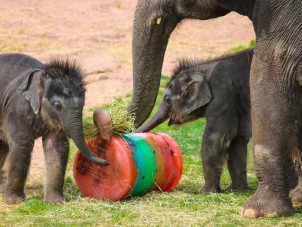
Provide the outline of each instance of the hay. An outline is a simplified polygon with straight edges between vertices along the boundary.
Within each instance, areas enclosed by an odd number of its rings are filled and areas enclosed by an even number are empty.
[[[99,135],[99,132],[97,126],[93,123],[87,122],[83,122],[83,129],[84,137],[89,140],[90,140],[94,138]]]
[[[113,130],[114,134],[119,135],[125,134],[126,133],[130,133],[135,131],[135,127],[134,122],[135,118],[134,114],[131,114],[127,112],[128,103],[120,101],[116,101],[112,104],[108,106],[108,111],[112,120]],[[83,123],[83,127],[84,137],[89,140],[90,140],[94,138],[99,135],[99,133],[98,129],[94,123],[86,122]]]
[[[114,134],[118,134],[119,135],[127,133],[130,133],[135,131],[135,123],[134,125],[135,116],[134,114],[127,111],[128,103],[120,101],[117,101],[110,105],[108,110],[110,114],[114,131]]]

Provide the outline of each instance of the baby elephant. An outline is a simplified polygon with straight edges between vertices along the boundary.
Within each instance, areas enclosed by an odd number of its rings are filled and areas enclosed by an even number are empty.
[[[8,203],[17,203],[25,199],[24,189],[32,151],[35,139],[42,136],[47,171],[44,197],[44,201],[48,203],[55,203],[64,201],[63,190],[64,177],[68,158],[69,148],[68,137],[71,137],[82,154],[90,161],[99,165],[107,165],[108,162],[93,155],[86,145],[83,134],[82,123],[82,113],[85,97],[85,90],[83,80],[83,76],[79,66],[74,62],[55,59],[46,64],[44,64],[29,56],[18,54],[5,54],[0,56],[0,174],[6,158],[9,152],[7,181],[4,188],[4,200]]]
[[[227,159],[227,165],[232,181],[230,188],[232,190],[241,190],[248,189],[247,176],[247,145],[251,135],[250,97],[249,92],[249,74],[253,54],[253,50],[248,50],[231,55],[228,55],[208,61],[182,61],[174,71],[173,76],[165,89],[162,101],[157,111],[152,118],[137,130],[141,132],[149,131],[169,118],[168,125],[175,124],[181,124],[204,117],[206,118],[206,125],[202,141],[201,152],[205,183],[200,192],[207,193],[221,192],[220,179],[224,163]]]

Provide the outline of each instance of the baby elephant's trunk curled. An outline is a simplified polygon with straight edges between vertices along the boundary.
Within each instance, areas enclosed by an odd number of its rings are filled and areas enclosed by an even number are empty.
[[[98,165],[105,166],[109,165],[109,162],[94,155],[89,149],[86,144],[83,133],[82,120],[82,116],[76,116],[69,118],[74,120],[65,121],[66,125],[65,128],[68,134],[73,140],[75,144],[80,151],[83,156],[89,161],[94,163]],[[78,114],[76,115],[80,115],[82,114]]]

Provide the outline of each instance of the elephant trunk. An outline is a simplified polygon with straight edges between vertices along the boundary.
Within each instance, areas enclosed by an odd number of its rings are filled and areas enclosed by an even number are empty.
[[[134,37],[133,44],[133,97],[129,109],[129,111],[135,114],[135,126],[138,127],[144,123],[149,116],[155,104],[158,93],[160,83],[163,61],[165,50],[151,51],[145,50],[149,48],[147,47],[142,47],[140,41],[137,41]],[[167,44],[163,44],[165,48]],[[148,53],[146,55],[143,53]]]
[[[133,97],[128,110],[136,115],[135,124],[137,128],[142,125],[149,116],[155,104],[159,88],[164,57],[170,35],[177,23],[176,21],[169,25],[167,21],[161,21],[162,24],[157,25],[153,25],[153,29],[147,26],[145,22],[148,19],[143,16],[147,16],[140,12],[141,7],[137,7],[134,20],[132,46],[133,68]]]
[[[92,153],[87,146],[84,138],[82,122],[82,114],[80,113],[75,113],[71,116],[65,117],[64,125],[63,126],[68,135],[70,136],[81,153],[87,160],[98,165],[105,166],[109,165],[109,162],[103,159],[99,158]]]
[[[167,108],[164,103],[165,102],[162,102],[155,114],[150,118],[147,122],[137,129],[137,132],[146,132],[151,130],[162,123],[169,118],[170,108]]]

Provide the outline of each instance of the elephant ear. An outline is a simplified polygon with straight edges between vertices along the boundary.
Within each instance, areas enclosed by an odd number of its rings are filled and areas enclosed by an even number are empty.
[[[24,77],[26,78],[18,89],[21,90],[22,94],[24,97],[30,104],[35,114],[39,112],[41,105],[41,77],[45,75],[45,72],[41,70],[37,69],[31,69],[27,71],[26,70]]]
[[[183,98],[185,101],[185,110],[187,114],[189,114],[195,110],[209,103],[212,99],[212,95],[208,82],[205,77],[204,74],[200,73],[195,73],[191,75],[191,80],[186,87],[183,94]]]

